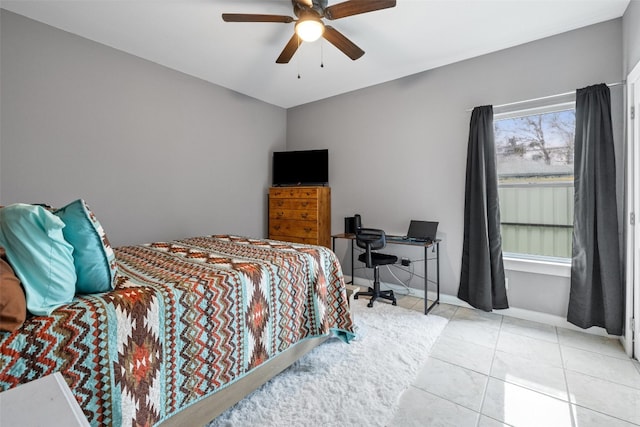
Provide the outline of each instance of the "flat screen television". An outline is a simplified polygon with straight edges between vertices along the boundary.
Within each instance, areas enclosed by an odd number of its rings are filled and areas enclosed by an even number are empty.
[[[329,168],[328,149],[322,149],[318,150],[286,151],[273,153],[272,174],[273,179],[272,182],[274,186],[309,185],[323,185],[328,184],[329,180],[328,174]]]

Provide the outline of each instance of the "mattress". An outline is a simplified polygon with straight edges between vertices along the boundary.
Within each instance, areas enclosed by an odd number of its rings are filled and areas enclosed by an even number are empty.
[[[301,340],[323,336],[334,336],[348,342],[354,335],[341,268],[333,252],[323,247],[223,235],[216,235],[117,248],[118,273],[115,290],[106,293],[76,296],[73,302],[54,311],[51,316],[32,316],[17,332],[0,332],[0,390],[5,390],[55,372],[61,372],[91,425],[155,425],[196,402],[228,386]]]

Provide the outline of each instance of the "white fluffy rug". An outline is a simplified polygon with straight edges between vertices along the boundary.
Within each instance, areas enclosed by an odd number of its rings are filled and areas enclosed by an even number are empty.
[[[365,306],[369,299],[363,298],[352,302],[352,308],[358,338],[347,345],[338,339],[332,339],[313,350],[296,363],[228,410],[211,423],[208,427],[249,426],[385,426],[391,421],[397,406],[399,396],[413,381],[424,363],[433,344],[448,321],[432,314],[428,315],[383,303],[376,303],[372,309]]]

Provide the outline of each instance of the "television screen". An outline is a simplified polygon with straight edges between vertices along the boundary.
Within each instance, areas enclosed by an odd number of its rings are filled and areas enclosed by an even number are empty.
[[[274,152],[273,155],[272,173],[274,186],[283,185],[319,185],[328,183],[328,149],[320,150],[289,151],[281,152]]]

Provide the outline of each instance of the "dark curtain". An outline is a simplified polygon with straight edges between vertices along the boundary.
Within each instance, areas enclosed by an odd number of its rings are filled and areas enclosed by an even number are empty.
[[[496,164],[492,106],[481,106],[473,109],[471,117],[468,146],[466,177],[464,223],[464,233],[461,276],[458,297],[474,307],[485,311],[508,308],[502,252]]]
[[[574,174],[575,202],[570,296],[567,320],[583,329],[593,326],[605,327],[609,334],[621,335],[623,324],[623,288],[621,279],[616,191],[616,177],[609,87],[603,84],[576,90],[576,121]]]

